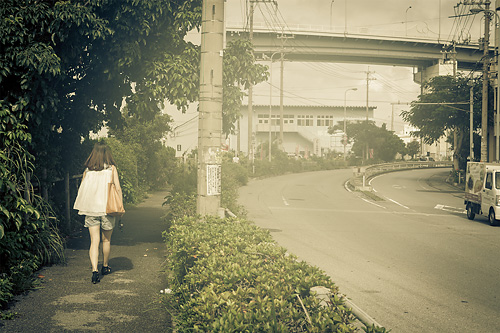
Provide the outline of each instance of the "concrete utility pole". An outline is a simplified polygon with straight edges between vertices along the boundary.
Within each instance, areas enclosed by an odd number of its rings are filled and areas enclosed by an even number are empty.
[[[395,105],[411,105],[411,103],[402,103],[398,101],[397,103],[391,103],[392,107],[391,124],[390,130],[393,131],[394,131],[394,117]]]
[[[469,134],[469,138],[470,148],[469,155],[470,161],[474,161],[474,152],[473,131],[473,86],[472,82],[470,82],[469,105],[469,113],[470,111],[469,118],[469,127],[470,125]]]
[[[369,71],[369,67],[368,66],[368,71],[366,72],[367,76],[366,81],[367,79],[366,88],[366,120],[368,123],[369,117],[369,82],[372,80],[376,80],[375,78],[371,78],[370,75],[376,73],[374,72]]]
[[[369,115],[369,83],[371,80],[375,80],[375,78],[370,78],[370,74],[376,73],[374,72],[369,71],[369,66],[367,72],[366,71],[367,76],[366,81],[367,79],[366,88],[366,122],[368,125]],[[366,147],[366,152],[365,157],[367,161],[369,158],[369,147],[367,142]]]
[[[248,150],[248,157],[253,166],[254,154],[255,154],[254,149],[254,144],[253,121],[253,86],[250,84],[248,91],[248,147],[247,152]],[[253,42],[254,6],[255,3],[264,2],[271,2],[277,4],[275,0],[250,0],[249,15],[249,39],[252,44]],[[253,56],[253,50],[252,53]]]
[[[344,156],[344,162],[346,161],[347,155],[346,147],[347,143],[347,139],[348,139],[346,131],[347,126],[346,122],[347,114],[347,102],[346,104],[347,92],[350,91],[357,91],[357,88],[350,88],[344,91],[344,111],[343,130],[343,136]]]
[[[268,161],[271,162],[272,160],[272,87],[273,89],[272,80],[272,67],[274,54],[275,55],[281,52],[277,51],[272,54],[270,58],[270,71],[269,69],[270,76],[269,83],[270,87],[270,91],[269,95],[270,99],[269,104],[269,134],[268,151],[269,149],[268,156]]]
[[[482,95],[482,110],[481,133],[481,161],[488,162],[488,149],[487,151],[488,143],[488,94],[489,78],[488,80],[490,58],[489,57],[489,45],[490,23],[490,12],[489,14],[490,1],[486,0],[484,3],[485,8],[484,12],[485,16],[484,34],[483,45],[483,72]]]
[[[252,99],[253,95],[253,86],[251,83],[248,90],[248,146],[247,150],[249,159],[253,166],[253,158],[254,154],[253,149],[253,103]],[[249,39],[252,44],[253,42],[253,27],[254,5],[254,1],[250,1],[249,18],[249,26],[250,24],[249,33]]]
[[[222,128],[222,73],[224,29],[224,0],[203,0],[202,10],[200,84],[199,122],[198,137],[198,169],[197,202],[197,213],[203,215],[221,215],[220,201],[221,187],[221,150]]]
[[[500,10],[500,0],[495,0],[495,6],[494,10],[495,18],[495,33],[496,65],[496,111],[495,133],[496,139],[496,152],[495,159],[497,162],[500,161],[500,69],[499,65],[500,37],[500,18],[497,12]]]
[[[284,107],[283,103],[284,103],[283,89],[284,77],[284,54],[285,48],[284,48],[286,40],[294,38],[294,36],[285,36],[282,29],[281,35],[277,38],[281,40],[281,46],[280,53],[281,51],[280,64],[280,127],[279,146],[280,150],[284,150],[283,144],[284,140],[283,128],[284,124],[284,116],[283,118]]]
[[[283,104],[284,100],[283,95],[284,69],[284,56],[283,52],[281,52],[280,63],[280,128],[279,145],[279,149],[283,151],[284,149],[283,145],[284,139],[283,129],[284,123],[284,114],[283,116],[284,110],[284,106]]]

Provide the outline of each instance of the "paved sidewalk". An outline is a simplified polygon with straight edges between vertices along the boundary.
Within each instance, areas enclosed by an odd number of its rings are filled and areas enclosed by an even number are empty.
[[[10,311],[19,313],[15,319],[0,321],[0,332],[75,332],[96,331],[119,332],[160,332],[171,331],[170,318],[159,302],[159,291],[167,287],[161,270],[165,255],[165,246],[161,234],[164,229],[161,217],[164,213],[162,205],[165,192],[158,192],[153,194],[136,208],[128,210],[123,219],[124,227],[122,232],[117,226],[112,237],[110,263],[112,273],[101,278],[101,282],[95,285],[91,284],[91,270],[88,249],[90,242],[87,230],[83,229],[79,236],[69,241],[66,251],[68,265],[60,265],[44,268],[38,273],[43,276],[40,289],[29,292],[25,295],[16,297],[16,302]],[[99,270],[102,262],[102,255],[100,253]]]

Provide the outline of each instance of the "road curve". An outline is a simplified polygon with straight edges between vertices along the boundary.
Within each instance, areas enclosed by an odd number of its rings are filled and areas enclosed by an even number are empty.
[[[350,170],[324,171],[289,175],[254,181],[240,189],[240,202],[247,209],[250,219],[261,227],[269,229],[278,242],[300,258],[324,270],[350,299],[380,323],[394,332],[499,332],[500,322],[500,229],[491,227],[481,217],[471,223],[464,215],[462,195],[442,182],[448,171],[441,169],[429,169],[390,173],[375,178],[371,183],[381,200],[372,200],[345,189],[344,184],[351,174]]]

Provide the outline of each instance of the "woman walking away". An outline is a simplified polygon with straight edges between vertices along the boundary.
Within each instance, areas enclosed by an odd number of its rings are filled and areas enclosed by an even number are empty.
[[[110,251],[110,242],[113,229],[115,225],[115,217],[106,214],[106,208],[108,196],[108,184],[113,181],[121,198],[122,194],[115,163],[109,147],[104,143],[99,142],[95,144],[93,149],[85,164],[85,169],[82,180],[74,206],[74,209],[79,210],[79,215],[85,215],[85,227],[88,228],[91,242],[89,252],[90,259],[92,267],[92,276],[91,281],[95,284],[100,282],[98,267],[99,248],[101,231],[102,235],[103,265],[100,274],[105,275],[110,273],[111,269],[108,264]]]

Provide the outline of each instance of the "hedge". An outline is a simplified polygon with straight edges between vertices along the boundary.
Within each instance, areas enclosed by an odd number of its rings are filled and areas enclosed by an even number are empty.
[[[338,295],[338,289],[324,272],[288,254],[284,248],[277,245],[269,233],[244,220],[209,217],[186,217],[172,222],[170,229],[163,234],[169,251],[167,262],[169,276],[171,284],[171,293],[164,294],[165,302],[173,315],[176,331],[183,332],[353,332],[353,315]],[[309,290],[315,286],[324,286],[334,291],[330,298],[331,306],[322,306],[319,300]]]

